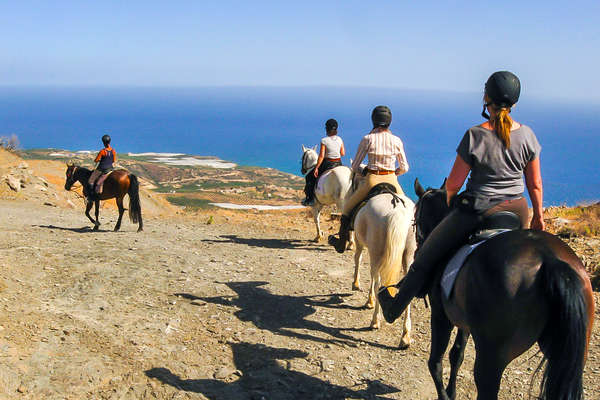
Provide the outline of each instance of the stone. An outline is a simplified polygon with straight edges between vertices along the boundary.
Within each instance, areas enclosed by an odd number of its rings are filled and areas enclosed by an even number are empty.
[[[11,175],[9,175],[6,177],[6,181],[9,187],[13,190],[17,192],[19,192],[21,188],[21,182],[15,177]]]
[[[226,366],[221,368],[216,372],[215,371],[214,378],[217,379],[224,379],[236,373],[237,369],[230,367]]]

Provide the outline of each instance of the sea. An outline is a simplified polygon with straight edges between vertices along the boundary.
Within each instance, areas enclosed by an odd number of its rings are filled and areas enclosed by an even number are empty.
[[[404,190],[414,198],[413,183],[416,177],[424,186],[439,187],[449,172],[456,155],[455,150],[463,134],[470,126],[481,123],[482,93],[445,92],[373,88],[327,87],[210,87],[196,88],[98,87],[1,87],[0,92],[0,136],[16,135],[23,149],[46,148],[73,150],[99,150],[102,146],[100,139],[103,134],[111,134],[113,147],[120,153],[158,152],[213,156],[242,165],[269,167],[300,176],[301,146],[316,146],[324,135],[324,122],[331,117],[337,119],[347,152],[342,162],[348,166],[361,138],[370,130],[370,112],[375,105],[385,104],[391,108],[393,116],[392,131],[402,138],[411,171],[398,178]],[[530,98],[524,86],[522,98],[513,111],[513,118],[533,128],[542,146],[541,159],[545,206],[589,204],[600,200],[600,177],[598,155],[600,148],[600,104],[552,99]]]

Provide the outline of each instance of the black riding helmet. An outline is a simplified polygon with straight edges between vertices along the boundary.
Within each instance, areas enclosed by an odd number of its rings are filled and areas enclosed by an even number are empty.
[[[491,102],[484,104],[482,114],[484,118],[489,119],[489,116],[486,112],[486,107],[492,104],[502,108],[510,108],[518,101],[520,94],[521,87],[519,79],[516,75],[508,71],[499,71],[492,74],[488,79],[485,85],[485,93]]]
[[[338,128],[338,122],[334,119],[333,118],[327,120],[325,126],[327,132],[329,132]]]
[[[103,135],[102,137],[102,141],[104,145],[106,145],[110,143],[111,141],[111,139],[109,135]]]
[[[371,116],[374,127],[387,127],[391,124],[392,118],[391,110],[387,106],[381,105],[374,108],[372,112],[372,116]]]

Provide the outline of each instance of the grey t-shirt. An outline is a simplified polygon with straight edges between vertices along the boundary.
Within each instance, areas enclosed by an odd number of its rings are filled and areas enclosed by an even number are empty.
[[[541,147],[533,131],[524,125],[510,133],[510,146],[508,150],[495,132],[479,126],[472,127],[464,135],[457,149],[458,154],[471,168],[470,176],[467,183],[466,190],[477,195],[488,196],[519,195],[524,192],[523,172],[527,164],[539,156]]]

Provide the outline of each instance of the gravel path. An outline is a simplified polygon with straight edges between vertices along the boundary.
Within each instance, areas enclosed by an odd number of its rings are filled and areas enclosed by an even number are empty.
[[[145,232],[135,233],[136,227],[124,219],[122,232],[112,232],[117,213],[103,209],[103,231],[92,232],[82,211],[45,206],[23,201],[0,201],[0,386],[0,398],[63,399],[95,398],[222,399],[434,399],[436,394],[426,366],[429,347],[429,314],[422,301],[415,304],[413,315],[413,345],[406,351],[397,350],[402,324],[385,325],[378,331],[367,330],[372,312],[361,308],[368,293],[351,291],[353,254],[339,255],[325,245],[310,243],[314,229],[305,213],[236,213],[237,218],[216,217],[211,225],[203,218],[145,219]],[[511,364],[502,381],[501,399],[527,398],[530,378],[539,358],[535,348]],[[600,324],[596,323],[585,375],[586,399],[600,399]],[[458,381],[459,399],[474,399],[472,341]],[[369,287],[367,264],[362,268],[362,288]]]

